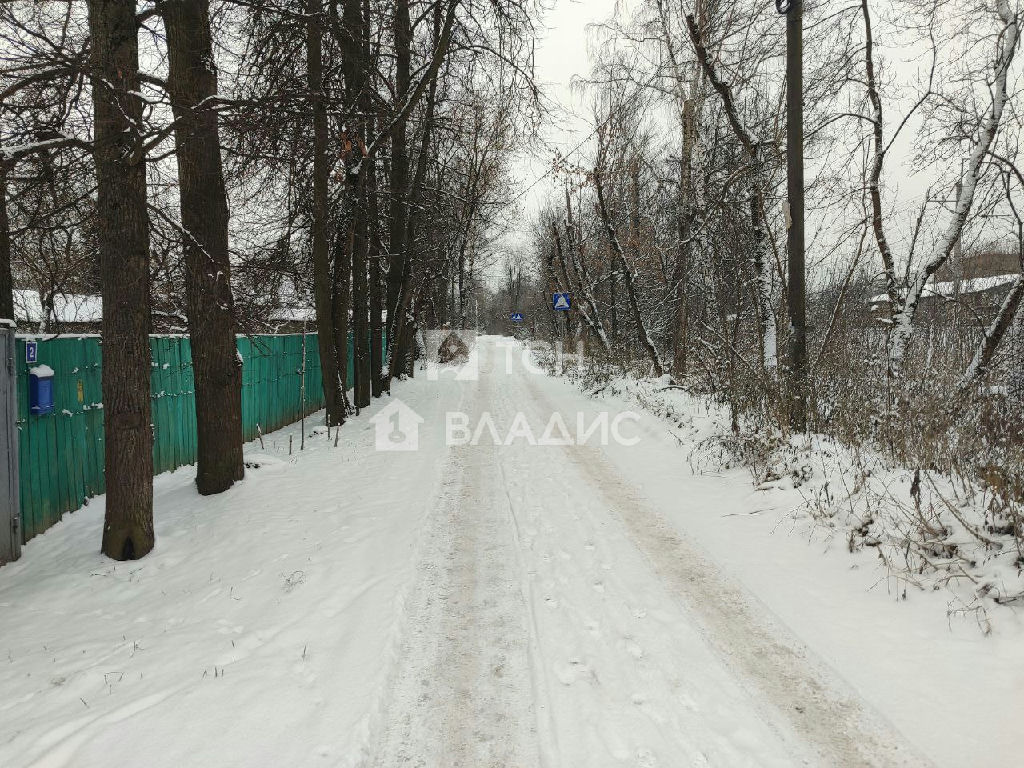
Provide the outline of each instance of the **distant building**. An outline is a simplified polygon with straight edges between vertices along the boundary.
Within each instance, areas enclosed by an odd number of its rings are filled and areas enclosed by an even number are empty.
[[[926,287],[921,298],[920,311],[924,317],[936,322],[950,320],[960,314],[972,322],[991,320],[996,314],[1011,286],[1020,276],[1021,266],[1017,255],[1000,252],[985,252],[965,259],[958,264],[946,263]],[[889,297],[885,292],[871,296],[869,301],[871,313],[876,318],[888,317],[889,311]]]
[[[316,332],[316,313],[314,308],[303,306],[282,307],[272,310],[267,320],[268,329],[273,333],[301,333],[304,326],[308,332]]]
[[[19,331],[25,333],[65,334],[84,333],[99,333],[102,321],[102,297],[93,295],[54,293],[44,297],[37,290],[15,289],[14,294],[15,320]]]
[[[101,296],[82,294],[54,293],[45,298],[37,291],[29,289],[15,289],[13,293],[16,326],[19,333],[53,335],[98,334],[102,331],[103,302]],[[152,334],[184,334],[188,332],[186,318],[175,311],[163,311],[155,307],[151,311]]]

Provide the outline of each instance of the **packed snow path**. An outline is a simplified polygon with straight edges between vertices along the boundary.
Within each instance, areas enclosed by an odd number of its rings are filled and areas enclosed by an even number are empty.
[[[469,434],[479,433],[479,440],[452,449],[430,521],[409,615],[414,628],[404,647],[379,746],[371,762],[380,766],[580,766],[909,765],[923,762],[851,697],[828,688],[803,650],[752,608],[745,595],[677,534],[672,533],[637,488],[604,459],[598,437],[583,445],[568,445],[561,430],[548,433],[563,445],[539,445],[514,427],[517,417],[539,441],[554,413],[560,415],[572,438],[579,417],[544,390],[516,347],[496,348],[492,341],[479,349],[479,382],[464,402]],[[623,425],[617,435],[631,442],[642,435],[629,434]],[[479,428],[489,416],[497,429]]]
[[[102,498],[27,545],[23,561],[0,570],[0,767],[9,768],[143,766],[521,768],[994,765],[1019,758],[1023,655],[1015,636],[988,638],[949,630],[934,600],[919,613],[867,590],[876,577],[850,569],[849,554],[827,560],[797,537],[770,534],[788,519],[751,491],[748,478],[693,475],[669,429],[654,417],[621,418],[627,404],[595,401],[531,368],[520,347],[484,337],[468,370],[422,373],[343,428],[338,448],[320,426],[300,454],[298,425],[247,447],[248,477],[220,497],[198,498],[188,469],[157,478],[157,550],[139,563],[115,564],[97,554]],[[375,451],[378,428],[402,423],[386,410],[401,399],[421,418],[416,452]],[[572,437],[604,416],[630,444],[601,445],[599,430],[586,445],[536,444],[557,413]],[[448,444],[445,425],[451,414],[472,433],[481,432],[473,444]]]

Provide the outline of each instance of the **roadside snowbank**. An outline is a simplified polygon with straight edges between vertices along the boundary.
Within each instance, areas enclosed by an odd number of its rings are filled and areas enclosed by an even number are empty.
[[[991,594],[978,595],[969,579],[950,579],[945,571],[913,576],[895,571],[863,537],[887,523],[879,519],[851,541],[851,522],[860,512],[835,490],[837,472],[844,473],[844,455],[817,442],[810,447],[824,450],[805,471],[778,472],[789,464],[763,463],[778,476],[766,482],[721,441],[729,432],[729,421],[723,411],[660,380],[637,381],[615,378],[587,391],[577,388],[579,408],[615,410],[640,407],[657,418],[642,421],[650,438],[636,447],[608,446],[607,457],[634,479],[670,524],[705,548],[711,559],[740,582],[820,658],[939,765],[954,767],[1018,764],[1024,751],[1024,737],[1018,725],[1024,709],[1024,612],[1010,606],[995,606]],[[1008,592],[1023,585],[1015,568],[995,552],[977,563],[978,570]],[[906,513],[913,473],[891,466],[877,478],[902,505],[888,513],[899,519]],[[937,515],[947,512],[927,486],[921,496]],[[821,500],[827,481],[836,503],[823,508]],[[896,552],[900,532],[892,528],[887,546]],[[970,545],[951,523],[950,537],[965,546]],[[815,451],[792,449],[805,459]],[[822,508],[835,511],[831,518],[820,515]]]
[[[337,449],[322,426],[307,434],[305,451],[299,452],[298,424],[265,436],[265,450],[256,443],[246,445],[247,478],[225,494],[200,498],[194,488],[194,466],[155,478],[156,549],[142,561],[116,564],[98,553],[104,497],[99,497],[26,545],[22,560],[0,570],[0,765],[9,768],[142,766],[149,768],[357,765],[378,719],[405,622],[404,600],[413,578],[419,535],[446,453],[440,434],[421,435],[430,450],[407,454],[374,451],[374,426],[368,419],[389,402],[384,398],[346,426]],[[462,390],[417,380],[400,384],[402,398],[433,422],[442,423],[444,409],[457,407]]]

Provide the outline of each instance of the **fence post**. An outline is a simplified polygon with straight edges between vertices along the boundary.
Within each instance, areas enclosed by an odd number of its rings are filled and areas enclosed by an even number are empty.
[[[17,409],[15,369],[15,332],[13,324],[8,325],[9,321],[0,320],[0,565],[20,558],[21,540],[19,491]]]

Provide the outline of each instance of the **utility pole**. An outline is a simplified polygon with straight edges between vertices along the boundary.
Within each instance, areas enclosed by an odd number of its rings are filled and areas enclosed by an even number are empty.
[[[787,302],[789,325],[789,425],[794,431],[803,432],[807,427],[807,389],[806,314],[804,208],[802,33],[802,0],[776,0],[777,11],[786,15],[787,144],[787,176],[788,220],[787,245],[788,259]]]

